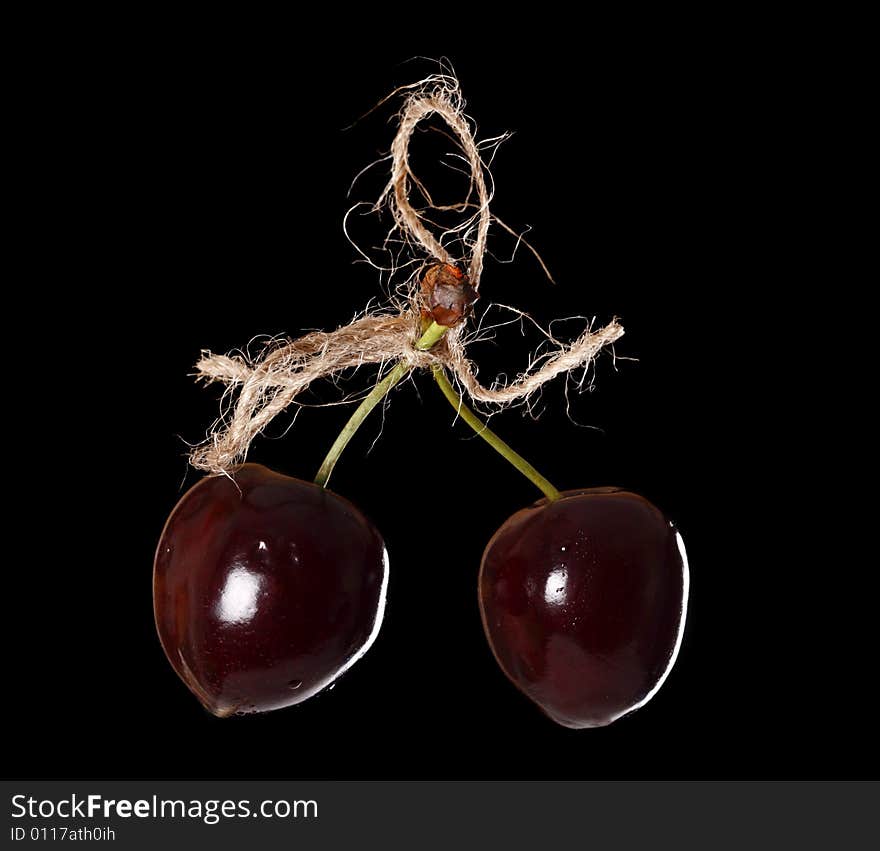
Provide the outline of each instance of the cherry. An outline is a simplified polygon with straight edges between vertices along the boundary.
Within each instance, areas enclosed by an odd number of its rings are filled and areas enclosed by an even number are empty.
[[[245,464],[233,471],[233,478],[219,476],[202,479],[182,497],[168,519],[158,545],[154,568],[154,607],[157,630],[170,664],[207,710],[220,717],[278,709],[304,701],[332,683],[369,649],[382,623],[388,574],[387,554],[380,534],[352,503],[313,483],[281,475],[257,464]]]
[[[486,635],[497,661],[510,680],[557,723],[572,728],[604,726],[645,704],[661,686],[675,661],[682,635],[688,597],[688,568],[682,539],[673,526],[655,506],[638,495],[614,487],[564,492],[554,501],[543,500],[512,515],[493,536],[483,555],[479,579],[479,600]]]

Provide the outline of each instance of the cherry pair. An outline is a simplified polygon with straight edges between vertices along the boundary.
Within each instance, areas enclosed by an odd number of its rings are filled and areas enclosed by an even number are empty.
[[[267,711],[300,703],[333,683],[369,649],[381,627],[388,579],[388,555],[381,535],[354,504],[319,485],[282,475],[255,464],[244,464],[228,476],[205,477],[183,496],[167,521],[157,549],[154,571],[154,609],[159,636],[172,667],[204,706],[217,717]],[[660,687],[675,660],[681,638],[688,592],[688,569],[681,537],[658,509],[638,495],[616,488],[558,492],[512,515],[493,536],[484,552],[479,578],[479,604],[488,641],[503,672],[553,720],[575,728],[603,726],[647,702]]]

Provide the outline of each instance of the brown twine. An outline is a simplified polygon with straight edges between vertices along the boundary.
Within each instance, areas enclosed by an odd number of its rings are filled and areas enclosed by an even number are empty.
[[[427,352],[415,349],[420,327],[419,295],[413,282],[406,305],[393,313],[373,311],[332,332],[314,332],[294,340],[268,346],[261,358],[204,353],[196,366],[198,378],[225,383],[224,413],[208,434],[208,439],[190,452],[191,465],[218,474],[243,461],[252,440],[315,381],[362,365],[402,361],[414,369],[440,364],[452,372],[472,400],[501,406],[526,400],[556,376],[589,366],[599,351],[623,336],[624,330],[616,321],[597,331],[588,328],[568,347],[547,336],[558,348],[511,382],[486,387],[477,380],[475,367],[467,357],[461,326],[449,330],[441,342]],[[442,243],[447,234],[458,234],[469,255],[460,262],[468,267],[471,286],[479,288],[489,227],[493,219],[489,209],[491,194],[486,181],[487,170],[466,115],[457,79],[440,73],[409,87],[391,150],[391,176],[375,208],[390,207],[398,231],[438,261],[450,263],[458,261]],[[477,208],[465,222],[437,238],[426,225],[425,211],[415,209],[409,200],[412,184],[422,188],[410,168],[408,155],[411,138],[418,124],[432,115],[438,115],[454,133],[470,171],[471,191],[476,195],[476,206],[468,200],[455,209]],[[435,206],[425,191],[429,210],[448,209]]]
[[[477,220],[477,233],[470,250],[469,277],[471,286],[478,291],[481,276],[491,215],[489,210],[490,196],[485,179],[485,168],[478,147],[463,111],[463,104],[457,79],[443,75],[437,75],[417,84],[416,93],[408,98],[399,120],[398,129],[391,147],[392,163],[391,177],[376,206],[380,208],[393,191],[392,213],[401,231],[414,237],[430,255],[442,262],[451,263],[455,260],[444,247],[425,226],[421,215],[410,205],[410,180],[416,180],[410,169],[408,156],[411,137],[418,124],[436,112],[455,133],[468,164],[472,185],[478,199],[477,212],[459,230],[466,228],[470,221]]]

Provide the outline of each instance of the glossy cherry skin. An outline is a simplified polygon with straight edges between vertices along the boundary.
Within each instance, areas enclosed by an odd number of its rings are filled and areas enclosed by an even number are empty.
[[[498,662],[509,679],[555,721],[569,728],[603,727],[647,702],[657,691],[675,662],[684,626],[689,580],[685,550],[679,533],[655,506],[637,494],[611,488],[564,492],[554,503],[543,500],[511,516],[494,535],[484,552],[479,579],[479,600],[486,636]]]
[[[299,703],[329,685],[365,653],[377,635],[383,616],[388,573],[388,557],[380,534],[352,503],[310,482],[287,477],[255,464],[244,464],[233,473],[234,481],[224,475],[202,479],[181,498],[168,520],[159,541],[154,566],[154,610],[159,639],[174,670],[209,711],[220,717],[273,710]]]

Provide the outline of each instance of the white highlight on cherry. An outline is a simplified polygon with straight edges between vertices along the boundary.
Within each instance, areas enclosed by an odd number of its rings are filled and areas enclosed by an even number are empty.
[[[643,706],[651,700],[665,682],[675,663],[682,643],[687,612],[690,580],[688,561],[683,539],[676,529],[675,534],[676,544],[682,560],[683,568],[683,591],[681,612],[676,641],[665,670],[649,693],[637,704],[622,714],[626,714]]]
[[[239,564],[228,575],[217,605],[217,617],[226,623],[243,624],[253,619],[257,612],[259,595],[263,585],[263,577],[248,570]]]
[[[567,602],[568,582],[568,572],[566,566],[560,565],[553,568],[546,580],[544,591],[544,597],[546,604],[554,606],[563,606]]]

